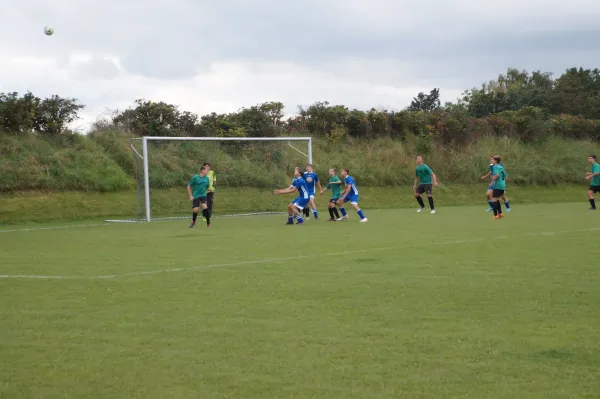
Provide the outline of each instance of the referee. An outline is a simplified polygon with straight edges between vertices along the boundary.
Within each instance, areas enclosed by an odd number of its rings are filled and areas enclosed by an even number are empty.
[[[214,197],[216,181],[216,175],[212,168],[210,163],[206,162],[203,165],[208,172],[207,175],[209,179],[210,184],[207,190],[207,209],[210,217],[212,217],[212,213]]]

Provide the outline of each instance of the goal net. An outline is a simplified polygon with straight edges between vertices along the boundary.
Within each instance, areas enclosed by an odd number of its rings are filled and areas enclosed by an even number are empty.
[[[293,198],[272,195],[273,189],[287,187],[291,181],[294,167],[299,166],[303,168],[307,163],[312,163],[312,139],[307,137],[245,138],[203,137],[145,137],[131,140],[132,155],[135,160],[135,168],[137,187],[137,205],[130,218],[125,220],[108,220],[112,222],[131,222],[191,218],[191,205],[187,191],[187,185],[192,176],[198,173],[204,162],[210,163],[216,178],[213,209],[212,213],[213,217],[268,214],[284,212],[286,204]]]

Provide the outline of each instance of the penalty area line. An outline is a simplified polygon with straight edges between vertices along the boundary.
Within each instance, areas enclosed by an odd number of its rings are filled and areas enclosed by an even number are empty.
[[[400,249],[415,248],[423,247],[433,245],[430,243],[423,243],[421,244],[412,244],[356,250],[344,251],[321,254],[315,254],[289,257],[269,258],[246,261],[187,267],[182,268],[162,269],[119,274],[91,276],[78,276],[12,275],[0,275],[0,279],[24,279],[57,280],[108,280],[126,277],[145,276],[167,273],[182,272],[229,267],[235,267],[249,265],[273,263],[291,261],[321,257],[339,256],[364,253],[388,251]],[[531,233],[512,236],[515,237],[546,237],[558,234],[564,234],[578,232],[587,232],[600,230],[600,228],[590,228],[586,229],[568,230],[552,232],[547,232]],[[506,236],[497,236],[497,237],[457,240],[441,242],[436,245],[451,245],[471,243],[500,239],[506,239],[510,237]]]

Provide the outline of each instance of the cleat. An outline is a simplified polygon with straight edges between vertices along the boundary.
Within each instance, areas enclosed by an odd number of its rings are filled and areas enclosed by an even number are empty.
[[[418,213],[422,212],[425,208],[420,208],[417,210],[417,214]]]
[[[361,218],[360,223],[364,223],[368,222],[368,219],[366,218],[363,219],[362,220]]]
[[[499,217],[497,216],[493,216],[492,219],[499,219]]]
[[[435,214],[436,212],[435,208],[434,210],[433,208],[430,212],[431,214]]]
[[[587,210],[594,211],[597,209],[595,207],[591,207]]]
[[[298,222],[295,224],[300,225],[304,224],[304,221],[300,222]]]
[[[208,223],[207,228],[210,228],[212,226],[209,224]]]
[[[189,228],[194,228],[195,226],[195,224],[193,223],[189,225]]]
[[[291,222],[287,222],[284,224],[288,225],[292,225],[295,223]]]
[[[329,219],[328,220],[328,221],[333,222],[337,221],[336,220],[335,218],[331,218]]]
[[[506,208],[506,212],[510,212],[512,210],[510,208]]]
[[[485,211],[488,213],[494,210],[492,209],[494,208],[489,208]]]
[[[498,214],[498,219],[500,219],[504,217],[504,214]]]

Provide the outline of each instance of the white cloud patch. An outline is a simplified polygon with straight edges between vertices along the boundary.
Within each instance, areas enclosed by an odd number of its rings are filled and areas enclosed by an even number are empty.
[[[596,39],[600,34],[600,3],[592,0],[545,0],[486,2],[471,0],[409,2],[394,0],[306,0],[302,2],[223,0],[218,2],[193,0],[89,0],[85,1],[69,0],[22,0],[0,2],[1,36],[12,39],[0,41],[0,91],[30,91],[39,96],[58,95],[77,98],[87,106],[79,125],[85,127],[107,108],[125,108],[137,98],[167,101],[197,113],[229,112],[265,101],[283,101],[289,113],[295,113],[297,105],[308,105],[319,99],[362,109],[381,106],[392,110],[406,107],[417,93],[440,87],[443,102],[454,100],[464,89],[476,86],[511,67],[543,70],[560,74],[569,66],[597,67],[600,62]],[[42,33],[47,24],[56,30],[50,38]]]

